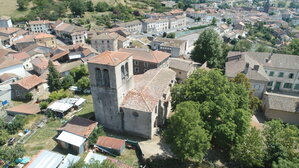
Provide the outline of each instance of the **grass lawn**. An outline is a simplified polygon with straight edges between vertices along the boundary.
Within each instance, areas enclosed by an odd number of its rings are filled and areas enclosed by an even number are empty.
[[[295,26],[297,27],[294,29],[299,30],[299,26]]]
[[[138,161],[138,159],[136,155],[135,150],[125,149],[121,156],[118,156],[115,158],[126,164],[133,167],[137,168],[139,166]]]
[[[33,156],[37,154],[40,150],[44,149],[48,150],[52,150],[57,144],[53,139],[53,138],[57,133],[56,129],[60,127],[62,125],[61,120],[53,120],[55,121],[50,121],[43,127],[37,130],[37,132],[30,137],[28,141],[24,144],[24,146],[26,150],[26,154],[29,156]]]
[[[17,0],[0,0],[0,16],[6,15],[4,16],[18,17],[26,15],[29,11],[30,10],[22,11],[17,10],[18,6],[17,5]]]
[[[94,116],[94,110],[92,96],[91,94],[76,94],[82,98],[86,99],[86,101],[84,105],[82,110],[74,114],[77,116],[85,118],[89,118],[88,119]]]

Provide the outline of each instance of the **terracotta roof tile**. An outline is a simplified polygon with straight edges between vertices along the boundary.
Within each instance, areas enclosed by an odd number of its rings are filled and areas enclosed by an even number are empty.
[[[7,109],[6,110],[6,111],[19,114],[36,114],[40,112],[41,112],[39,105],[35,104],[20,104],[22,105],[15,106],[11,108]]]
[[[29,90],[36,86],[46,82],[47,81],[35,75],[31,75],[31,76],[26,77],[11,84],[12,85],[19,85],[24,88],[28,90]]]
[[[106,148],[110,148],[118,150],[122,150],[121,149],[125,144],[125,140],[114,138],[105,136],[102,136],[98,137],[96,144],[96,145],[101,146]]]
[[[57,129],[60,131],[66,131],[83,137],[88,138],[92,132],[97,126],[98,122],[97,122],[80,117],[74,116],[73,118],[64,125],[61,127]]]
[[[12,54],[11,55],[12,57],[16,59],[21,61],[30,57],[31,56],[27,53],[25,52],[18,52],[20,53]]]
[[[38,20],[34,21],[29,21],[29,24],[48,24],[52,23],[48,20]]]
[[[51,34],[44,33],[40,33],[36,35],[35,34],[35,39],[49,38],[54,38],[55,36]]]
[[[128,58],[133,54],[125,52],[110,51],[106,51],[94,57],[88,61],[88,63],[103,64],[114,66],[118,65],[119,64]]]
[[[122,52],[124,52],[131,53],[133,57],[134,60],[137,60],[147,62],[155,63],[157,64],[161,62],[170,57],[170,54],[165,52],[159,51],[153,51],[146,49],[134,49],[122,48],[118,50]]]
[[[18,76],[16,74],[12,73],[5,73],[1,75],[0,76],[0,81],[3,82],[12,78],[18,78]]]

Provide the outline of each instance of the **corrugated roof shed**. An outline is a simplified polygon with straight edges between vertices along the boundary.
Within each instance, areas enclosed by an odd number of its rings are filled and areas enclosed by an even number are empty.
[[[46,150],[43,150],[38,153],[24,168],[56,168],[61,162],[64,158],[65,156],[61,154],[54,152]]]

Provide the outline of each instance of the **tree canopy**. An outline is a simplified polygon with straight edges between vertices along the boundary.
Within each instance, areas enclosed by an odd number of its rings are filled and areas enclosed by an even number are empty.
[[[170,145],[173,153],[182,160],[191,160],[201,162],[210,147],[210,142],[211,138],[208,132],[203,127],[204,123],[201,119],[199,111],[200,106],[199,103],[186,101],[181,103],[177,105],[176,112],[171,118],[167,129],[164,133],[166,140]]]
[[[222,43],[223,43],[219,35],[215,30],[211,29],[205,29],[200,35],[198,39],[195,43],[195,47],[191,53],[191,58],[192,60],[197,62],[202,63],[208,62],[208,66],[214,68],[222,68],[226,57],[223,53]]]
[[[49,65],[48,68],[49,72],[47,82],[48,80],[49,90],[50,92],[60,90],[61,88],[60,74],[59,73],[54,66],[52,62],[53,61],[49,61]]]
[[[185,81],[181,84],[176,84],[172,90],[172,95],[174,110],[178,104],[185,101],[192,101],[197,102],[201,105],[199,111],[202,121],[204,121],[204,128],[212,135],[212,143],[225,150],[229,150],[236,142],[239,139],[247,132],[252,113],[250,106],[249,91],[242,85],[230,81],[218,70],[213,70],[207,71],[201,70],[197,70]]]

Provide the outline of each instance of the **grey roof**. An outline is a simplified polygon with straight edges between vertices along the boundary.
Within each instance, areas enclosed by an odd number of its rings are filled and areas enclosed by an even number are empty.
[[[170,58],[169,61],[169,67],[171,68],[180,70],[188,72],[193,68],[198,66],[199,68],[200,64],[190,60],[186,60],[179,58]]]
[[[68,154],[61,163],[58,168],[67,168],[73,164],[74,164],[80,160],[80,158],[81,157],[77,156],[71,154]]]
[[[140,25],[143,23],[139,20],[136,20],[128,22],[117,24],[117,25],[121,27],[124,27],[136,25]]]
[[[269,81],[269,78],[264,69],[263,64],[262,64],[246,54],[239,52],[229,52],[228,56],[228,60],[225,65],[225,72],[226,76],[231,77],[235,77],[238,73],[242,73],[246,74],[246,77],[252,80],[263,81]],[[247,70],[246,69],[246,64],[250,65],[249,66]],[[254,69],[254,67],[258,67],[258,69]]]
[[[176,47],[180,47],[183,43],[187,42],[184,40],[180,40],[174,39],[164,38],[158,37],[153,40],[156,42],[162,42],[161,46],[162,45],[163,46]]]
[[[267,94],[268,99],[266,99],[266,102],[269,108],[269,109],[282,111],[291,112],[298,112],[299,115],[298,107],[299,105],[299,97],[297,96],[288,95],[272,93],[265,93],[266,96]]]
[[[298,70],[299,68],[299,56],[297,55],[279,54],[273,53],[255,52],[242,52],[244,53],[236,52],[230,52],[229,56],[230,55],[236,53],[243,54],[241,55],[246,55],[250,57],[258,62],[265,67],[281,68],[286,69],[293,69]],[[269,59],[268,63],[267,60],[267,59]]]
[[[54,152],[46,150],[43,150],[31,161],[26,166],[26,168],[54,168],[58,166],[64,158],[65,156],[61,154]]]

